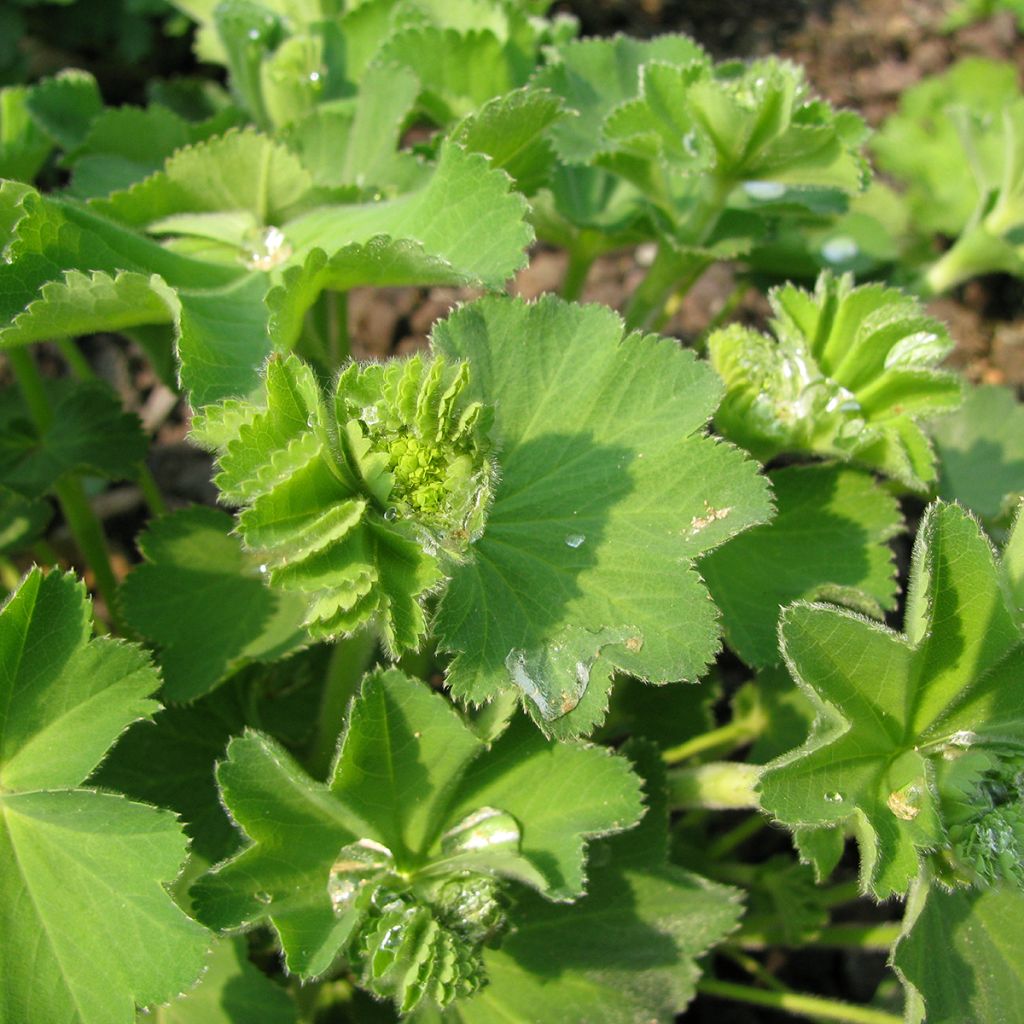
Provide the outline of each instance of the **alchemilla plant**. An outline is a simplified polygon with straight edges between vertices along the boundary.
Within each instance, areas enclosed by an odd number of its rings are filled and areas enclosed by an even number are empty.
[[[154,83],[147,107],[107,106],[93,77],[80,70],[0,89],[0,585],[0,1024],[333,1024],[374,1020],[612,1024],[675,1020],[697,995],[853,1024],[1017,1024],[1024,997],[1024,541],[1014,427],[1024,418],[1013,394],[970,390],[942,363],[955,341],[921,300],[991,268],[1019,274],[1020,96],[1012,76],[974,62],[917,88],[870,146],[862,119],[818,99],[798,66],[778,59],[715,62],[689,37],[579,39],[577,23],[541,2],[397,0],[305,4],[188,0],[172,24],[194,23],[196,55],[223,76]],[[186,408],[190,443],[206,457],[217,503],[169,507],[148,464],[148,431],[96,372],[77,339],[99,333],[124,336]],[[352,290],[396,286],[466,288],[420,350],[369,363],[350,358],[347,298]],[[885,950],[896,978],[867,1006],[789,990],[758,956],[775,947]],[[722,261],[766,290],[772,318],[756,325],[720,318],[689,346],[658,333],[703,271]],[[642,244],[644,273],[622,311],[576,301],[597,258]],[[107,481],[129,480],[153,513],[133,537],[135,561],[110,558],[111,533],[94,500]],[[539,240],[568,254],[562,293],[527,301],[502,293]],[[832,923],[833,908],[861,899],[883,905],[885,924]],[[871,153],[907,190],[871,201]],[[902,202],[907,230],[897,240],[870,214]],[[935,232],[951,240],[945,254],[924,255]],[[914,553],[901,575],[893,542]]]

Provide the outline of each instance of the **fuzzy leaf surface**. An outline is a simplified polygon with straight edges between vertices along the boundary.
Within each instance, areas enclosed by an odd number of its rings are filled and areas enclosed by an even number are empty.
[[[893,553],[887,542],[902,528],[898,503],[861,470],[834,466],[787,467],[769,474],[778,507],[773,522],[753,529],[715,552],[700,564],[714,601],[721,610],[728,644],[752,667],[763,667],[780,662],[777,635],[779,609],[796,600],[831,599],[876,617],[895,606],[897,586]]]
[[[522,843],[514,854],[501,847],[454,859],[452,871],[465,864],[478,872],[521,879],[554,899],[580,894],[584,840],[631,826],[642,813],[639,784],[626,762],[602,749],[550,743],[535,732],[489,749],[445,699],[395,670],[368,676],[352,706],[334,766],[326,783],[311,779],[272,739],[253,732],[232,741],[217,774],[225,804],[252,843],[237,856],[214,869],[192,889],[201,918],[215,929],[237,929],[269,920],[280,935],[290,970],[308,977],[324,972],[347,940],[354,924],[350,915],[333,911],[327,884],[341,848],[366,840],[384,847],[399,869],[415,874],[434,871],[452,852],[445,834],[466,819],[465,807],[479,812],[485,799],[506,798],[519,828]],[[557,822],[544,802],[515,791],[514,773],[546,770],[547,785],[567,795]]]
[[[159,519],[137,540],[145,561],[123,583],[121,597],[127,623],[158,648],[167,699],[186,702],[209,692],[228,676],[250,662],[278,660],[307,643],[301,624],[306,603],[293,593],[267,588],[254,558],[244,552],[238,539],[231,535],[232,517],[218,510],[195,506]]]
[[[861,845],[861,884],[880,899],[906,891],[917,870],[920,855],[947,847],[949,840],[935,781],[945,751],[955,758],[965,749],[1019,752],[1024,748],[1024,697],[1016,682],[1024,666],[1019,605],[1010,587],[1019,574],[1014,545],[1001,565],[977,522],[956,505],[931,505],[919,531],[915,547],[904,635],[854,614],[822,605],[795,604],[784,612],[780,632],[787,665],[814,705],[818,717],[806,744],[767,765],[761,781],[763,807],[790,826],[833,826],[850,822]]]
[[[666,862],[667,816],[664,798],[664,773],[649,747],[635,744],[625,749],[645,778],[648,810],[640,826],[600,844],[601,867],[591,868],[587,895],[571,907],[552,905],[524,891],[511,914],[515,927],[496,949],[488,949],[484,957],[490,983],[471,999],[457,1003],[450,1016],[467,1024],[483,1024],[499,1019],[520,1024],[557,1024],[569,1020],[584,1020],[598,1024],[670,1024],[691,1000],[700,971],[695,960],[734,928],[740,913],[735,890],[711,882]]]
[[[112,794],[78,787],[130,722],[149,716],[157,705],[149,699],[160,679],[139,647],[108,639],[91,639],[91,614],[84,587],[70,576],[32,570],[0,612],[0,906],[0,964],[5,982],[0,992],[0,1020],[59,1020],[83,1024],[131,1024],[136,1006],[166,1001],[191,984],[200,972],[208,942],[207,934],[172,902],[164,886],[176,877],[186,853],[186,842],[174,815]]]
[[[1024,894],[1010,885],[977,891],[945,891],[918,883],[909,901],[903,934],[893,951],[892,963],[913,996],[922,1001],[928,1024],[959,1024],[966,1020],[984,1021],[988,1024],[1012,1024],[1024,1015],[1024,971],[1018,952],[1024,942]],[[920,1012],[907,1015],[916,1022],[925,1019]]]
[[[473,559],[455,569],[436,617],[435,631],[443,647],[455,653],[448,681],[459,698],[480,703],[513,686],[544,730],[559,736],[587,733],[604,715],[611,672],[616,668],[658,683],[697,678],[718,650],[717,614],[692,564],[697,557],[769,515],[767,485],[742,454],[703,435],[720,394],[707,368],[665,338],[623,334],[622,322],[610,311],[546,298],[532,305],[517,301],[484,299],[460,310],[434,328],[434,348],[470,363],[472,394],[495,406],[494,436],[502,475],[483,535],[473,546]],[[488,630],[479,629],[481,611],[487,616]]]

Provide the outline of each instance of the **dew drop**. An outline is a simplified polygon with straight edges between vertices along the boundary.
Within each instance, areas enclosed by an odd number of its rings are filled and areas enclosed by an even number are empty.
[[[918,785],[912,783],[899,790],[893,791],[887,799],[887,804],[891,812],[898,818],[905,821],[913,821],[921,811],[922,791]]]
[[[265,575],[268,571],[268,565],[265,563],[261,563],[258,568],[259,573]]]
[[[768,201],[780,199],[786,193],[786,186],[777,182],[765,181],[748,181],[743,184],[743,189],[750,198],[760,201]]]
[[[321,75],[319,71],[315,70],[310,72],[308,78],[311,83],[319,83],[321,79]]]
[[[257,891],[254,895],[255,899],[260,903],[265,905],[272,903],[272,898],[271,894],[265,891]]]
[[[390,506],[384,511],[383,516],[385,520],[390,522],[395,521],[398,517],[398,509],[394,506]]]
[[[681,140],[684,151],[691,157],[696,157],[699,151],[697,141],[697,137],[695,131],[689,131],[683,135]]]
[[[483,807],[469,815],[445,833],[441,839],[441,850],[447,855],[506,847],[518,849],[521,838],[521,832],[517,821],[508,813],[492,807]]]
[[[259,41],[261,37],[259,30],[255,28],[253,28],[248,31],[248,38],[252,41]]]
[[[376,405],[367,405],[361,411],[360,418],[367,427],[375,426],[380,420],[380,416],[379,411]]]
[[[567,546],[574,549],[581,547],[586,541],[585,535],[577,533],[571,533],[566,536],[564,541]]]
[[[837,265],[849,263],[861,253],[856,241],[848,236],[840,235],[827,240],[821,247],[821,254],[824,260],[830,264]]]
[[[266,271],[271,270],[288,260],[291,256],[293,251],[283,232],[277,226],[270,226],[258,232],[247,240],[248,249],[243,261],[250,270]]]
[[[826,793],[823,798],[829,803],[838,804],[843,802],[845,798],[843,794],[837,791],[836,792]]]

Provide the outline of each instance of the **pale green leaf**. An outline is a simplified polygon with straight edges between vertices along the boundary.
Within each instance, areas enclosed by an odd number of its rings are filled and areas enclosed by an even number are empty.
[[[503,169],[513,178],[518,191],[526,195],[532,195],[548,182],[555,165],[555,155],[549,129],[566,115],[558,98],[544,90],[524,88],[490,100],[452,129],[451,138],[470,151],[483,153],[491,158],[493,166]]]
[[[622,322],[606,308],[573,306],[549,297],[535,304],[487,298],[460,310],[434,328],[433,345],[443,353],[469,361],[472,394],[495,406],[494,437],[498,446],[501,479],[483,536],[473,545],[473,559],[455,569],[434,626],[443,647],[457,653],[448,674],[455,695],[479,703],[513,687],[546,731],[561,735],[588,731],[604,716],[610,672],[616,668],[658,683],[699,677],[719,647],[716,611],[692,565],[695,558],[769,515],[766,484],[739,453],[702,435],[706,421],[717,403],[718,387],[706,368],[669,339],[623,334]],[[478,628],[482,608],[489,622],[486,632]]]
[[[727,642],[749,664],[756,667],[779,663],[777,625],[780,608],[796,600],[829,599],[879,618],[883,611],[894,609],[897,589],[893,552],[888,543],[902,528],[898,503],[861,470],[832,466],[808,466],[781,469],[769,474],[778,506],[772,523],[755,528],[717,551],[701,562],[701,571],[722,614]]]
[[[290,592],[267,588],[255,558],[244,553],[238,539],[231,535],[232,517],[218,510],[194,506],[159,519],[136,541],[145,561],[130,574],[120,590],[126,623],[158,648],[167,700],[189,701],[208,692],[226,678],[250,662],[277,660],[305,645],[306,637],[301,625],[306,603]]]
[[[951,351],[952,343],[944,326],[926,315],[913,296],[875,284],[854,287],[851,275],[839,277],[823,273],[813,294],[789,285],[772,290],[769,297],[775,314],[771,337],[736,324],[716,332],[709,339],[710,360],[726,384],[727,393],[714,422],[721,432],[765,461],[781,453],[807,452],[844,458],[881,471],[913,489],[923,491],[935,476],[934,457],[919,422],[960,405],[962,385],[952,373],[934,368]]]
[[[766,766],[761,782],[761,800],[764,808],[792,827],[852,825],[861,845],[861,883],[879,898],[906,891],[922,855],[954,843],[946,826],[942,778],[966,750],[989,751],[989,759],[1024,750],[1024,703],[1014,681],[1024,664],[1020,630],[990,544],[975,520],[955,505],[932,505],[920,528],[916,543],[904,635],[851,613],[819,605],[794,604],[782,614],[781,637],[787,665],[815,707],[817,718],[807,743]],[[947,853],[956,872],[959,853]]]
[[[102,99],[95,79],[87,72],[75,69],[67,69],[52,78],[45,79],[33,86],[27,98],[27,105],[36,123],[45,132],[61,147],[66,150],[74,149],[85,137],[92,122],[102,111]]]

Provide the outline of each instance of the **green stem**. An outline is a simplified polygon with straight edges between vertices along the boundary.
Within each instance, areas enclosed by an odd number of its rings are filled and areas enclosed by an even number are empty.
[[[65,337],[60,339],[55,344],[68,364],[73,374],[77,379],[84,380],[94,379],[95,375],[91,366],[73,339]]]
[[[117,585],[102,528],[90,504],[79,477],[69,475],[54,486],[54,491],[72,536],[94,575],[97,590],[107,606],[108,614],[115,626],[119,625],[116,599]],[[8,350],[9,362],[34,424],[42,434],[52,425],[53,413],[42,377],[29,351],[21,347]]]
[[[858,880],[852,880],[848,882],[836,884],[820,893],[819,900],[823,906],[833,907],[856,901],[862,897],[861,889]]]
[[[751,716],[734,719],[728,723],[692,738],[662,752],[662,760],[669,765],[675,765],[710,750],[718,750],[721,754],[736,749],[756,739],[762,732],[767,722],[763,715]]]
[[[902,1018],[886,1012],[866,1007],[860,1007],[821,997],[793,992],[770,991],[713,979],[705,979],[697,984],[697,991],[704,994],[779,1010],[799,1016],[815,1018],[847,1024],[903,1024]]]
[[[57,346],[68,365],[74,377],[80,380],[100,380],[73,339],[69,338],[58,339]],[[153,516],[165,515],[168,509],[155,478],[144,461],[139,468],[139,487]]]
[[[682,247],[677,250],[664,242],[659,243],[655,259],[627,306],[625,317],[627,327],[631,329],[660,330],[678,308],[685,296],[715,259],[698,251],[708,242],[724,211],[736,183],[730,179],[714,176],[708,179],[706,190],[697,200],[687,220],[676,229],[674,236]]]
[[[716,839],[707,849],[707,857],[709,861],[713,862],[723,859],[750,838],[758,833],[768,825],[768,819],[758,812],[747,817],[733,828]]]
[[[351,357],[351,350],[348,326],[348,294],[343,292],[327,291],[322,296],[330,365],[333,371],[337,369]]]
[[[967,229],[945,253],[929,267],[924,276],[924,288],[929,295],[940,295],[976,276],[998,270],[1021,275],[1021,261],[1013,247],[1002,238],[991,233],[983,222]]]
[[[760,805],[755,789],[761,770],[761,766],[732,762],[714,762],[692,768],[676,769],[668,774],[669,804],[675,809],[705,808],[715,810],[746,809],[757,809]]]
[[[829,948],[854,948],[862,950],[888,952],[901,935],[902,925],[897,921],[870,925],[852,924],[833,925],[822,929],[810,945]]]
[[[580,248],[570,248],[569,253],[569,261],[560,292],[562,297],[568,301],[577,301],[582,295],[586,280],[595,258],[593,254],[586,249]]]
[[[740,950],[727,947],[721,947],[715,951],[728,958],[750,974],[768,988],[777,991],[791,991],[788,987],[767,970],[756,958]]]
[[[325,778],[332,762],[348,704],[365,672],[372,663],[377,651],[377,639],[372,630],[364,629],[353,636],[335,643],[330,659],[315,732],[307,761],[311,773],[318,778]]]

